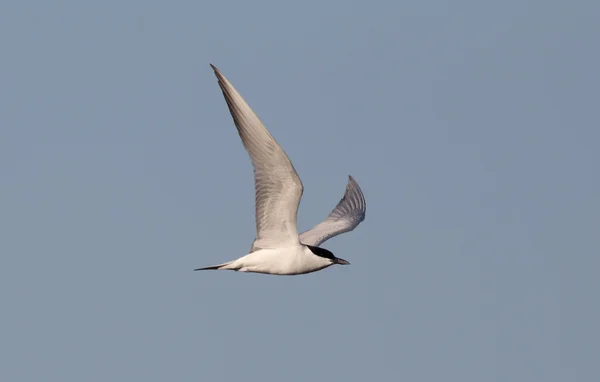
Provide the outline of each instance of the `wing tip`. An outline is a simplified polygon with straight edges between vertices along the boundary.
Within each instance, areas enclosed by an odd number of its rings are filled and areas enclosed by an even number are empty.
[[[219,83],[222,83],[224,81],[224,77],[220,71],[217,67],[210,63],[209,64],[213,71],[219,81]]]
[[[366,213],[366,200],[364,195],[358,183],[352,175],[348,175],[348,182],[346,192],[344,197],[352,195],[351,196],[357,204],[355,207],[358,207],[362,212],[362,217],[361,222],[364,218]]]
[[[350,175],[348,175],[348,180],[347,189],[348,191],[353,188],[357,189],[360,194],[362,194],[362,192],[358,183],[355,178]]]

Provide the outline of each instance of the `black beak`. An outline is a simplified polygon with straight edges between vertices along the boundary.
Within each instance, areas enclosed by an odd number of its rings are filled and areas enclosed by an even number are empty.
[[[344,265],[348,265],[351,264],[347,261],[343,259],[339,258],[335,258],[334,260],[334,264]]]

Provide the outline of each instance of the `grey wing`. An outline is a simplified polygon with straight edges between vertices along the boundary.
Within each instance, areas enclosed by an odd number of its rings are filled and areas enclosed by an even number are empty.
[[[214,71],[241,139],[251,159],[254,168],[255,190],[256,239],[252,248],[270,248],[294,245],[299,243],[297,228],[297,211],[303,191],[303,185],[287,155],[267,130],[258,117],[232,85],[220,72],[217,68],[211,65]]]
[[[350,175],[344,196],[333,210],[324,221],[305,232],[300,235],[300,242],[306,245],[318,246],[327,240],[340,234],[351,231],[357,227],[365,218],[366,212],[366,202],[363,194],[358,184]]]

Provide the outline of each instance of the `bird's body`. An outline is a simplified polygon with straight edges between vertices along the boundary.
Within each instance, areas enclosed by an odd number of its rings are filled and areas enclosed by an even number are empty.
[[[329,258],[318,256],[306,245],[299,244],[294,246],[271,249],[261,249],[251,253],[236,260],[214,267],[205,268],[208,269],[233,270],[235,271],[261,273],[277,275],[293,275],[309,273],[323,269],[334,264]]]
[[[364,197],[357,184],[351,176],[344,197],[324,221],[302,235],[298,235],[296,222],[297,212],[303,189],[303,185],[287,155],[266,129],[260,120],[235,89],[216,67],[211,65],[217,77],[240,137],[251,158],[254,169],[256,200],[256,237],[249,254],[229,262],[195,270],[229,270],[280,275],[293,275],[309,273],[320,270],[335,264],[350,264],[346,261],[336,257],[329,251],[319,247],[322,242],[341,233],[352,230],[364,219],[366,208]]]

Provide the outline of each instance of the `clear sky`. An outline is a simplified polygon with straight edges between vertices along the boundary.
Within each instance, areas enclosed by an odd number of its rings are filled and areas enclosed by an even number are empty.
[[[499,381],[600,381],[599,229],[600,225],[599,2],[590,1],[343,1],[3,1],[0,5],[0,381]],[[353,264],[302,276],[284,277],[228,272],[192,272],[194,268],[220,263],[246,254],[255,235],[252,170],[209,64],[214,63],[231,80],[290,156],[306,187],[299,214],[299,229],[307,229],[325,217],[342,196],[349,173],[357,179],[367,198],[367,219],[355,230],[322,245]]]

